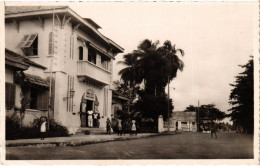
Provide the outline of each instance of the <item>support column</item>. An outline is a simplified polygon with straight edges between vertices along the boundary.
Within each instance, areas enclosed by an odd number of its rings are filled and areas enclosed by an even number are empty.
[[[164,131],[163,124],[164,123],[163,120],[163,116],[161,115],[159,115],[158,120],[158,133],[160,133]]]

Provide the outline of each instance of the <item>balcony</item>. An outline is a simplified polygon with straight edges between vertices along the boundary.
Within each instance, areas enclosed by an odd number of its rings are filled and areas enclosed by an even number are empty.
[[[78,61],[77,64],[77,76],[82,80],[84,80],[98,84],[102,86],[110,84],[111,76],[111,72],[108,71],[90,62],[86,61]]]

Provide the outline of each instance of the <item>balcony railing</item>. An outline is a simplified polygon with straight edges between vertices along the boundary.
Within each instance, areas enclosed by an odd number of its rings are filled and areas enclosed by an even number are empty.
[[[87,78],[93,81],[97,81],[98,83],[107,84],[107,85],[110,84],[111,76],[111,72],[108,71],[90,62],[86,61],[78,61],[77,64],[77,74],[78,76],[82,76]]]

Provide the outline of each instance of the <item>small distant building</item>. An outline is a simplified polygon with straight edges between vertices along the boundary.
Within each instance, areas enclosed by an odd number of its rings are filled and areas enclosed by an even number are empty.
[[[169,127],[169,132],[170,131],[174,131],[176,130],[192,132],[197,132],[197,125],[196,116],[197,118],[196,112],[192,112],[176,111],[177,112],[173,112],[171,117],[169,120],[169,126],[167,121],[163,121],[163,117],[160,115],[158,118],[158,130],[159,134],[161,132],[167,131]]]
[[[111,117],[115,119],[118,119],[117,111],[119,110],[127,112],[127,106],[126,108],[127,103],[129,100],[130,99],[125,96],[120,94],[113,90],[112,93],[112,104],[111,113]]]
[[[175,122],[176,130],[188,131],[192,131],[193,132],[197,131],[196,113],[197,112],[186,112],[180,111],[178,112],[173,112],[172,115],[172,121]]]

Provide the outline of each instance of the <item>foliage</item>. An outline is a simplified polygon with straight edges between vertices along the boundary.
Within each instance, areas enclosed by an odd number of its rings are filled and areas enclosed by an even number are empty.
[[[229,102],[232,106],[232,108],[228,110],[232,112],[229,115],[235,126],[240,127],[242,127],[244,132],[251,133],[253,133],[254,125],[254,71],[253,56],[246,65],[241,65],[239,66],[245,69],[245,70],[237,76],[235,77],[236,79],[234,83],[235,84],[229,84],[234,88],[231,90]]]
[[[20,86],[21,88],[21,92],[20,96],[21,98],[20,102],[21,104],[21,108],[17,110],[21,111],[20,112],[20,127],[22,127],[22,122],[24,118],[24,114],[26,110],[26,106],[31,102],[31,99],[25,96],[26,90],[26,80],[25,75],[23,71],[21,71],[16,73],[16,80]]]
[[[14,113],[14,115],[10,117],[8,116],[6,116],[6,138],[7,140],[14,139],[17,137],[18,137],[19,133],[20,132],[16,132],[19,131],[20,127],[20,118],[16,115]]]
[[[134,108],[136,109],[134,110],[141,112],[144,118],[151,118],[155,120],[157,120],[159,115],[162,115],[166,120],[168,117],[168,106],[167,99],[166,95],[156,96],[151,95],[143,93],[140,98],[136,103]],[[170,100],[170,101],[170,113],[169,111],[170,115],[173,109],[172,102],[172,100]]]
[[[214,120],[223,120],[226,116],[226,114],[218,109],[219,108],[216,108],[214,104],[208,104],[206,105],[202,105],[199,107],[191,105],[190,105],[183,111],[186,112],[197,112],[197,116],[199,111],[199,115],[200,119],[204,119],[206,118],[210,119],[212,118]]]
[[[135,84],[133,85],[131,91],[128,83],[129,82],[127,82],[120,80],[120,81],[118,80],[113,82],[113,86],[115,87],[115,91],[121,95],[126,96],[130,98],[130,103],[134,103],[132,102],[137,98],[137,94],[140,89],[139,85]],[[131,97],[130,94],[130,90],[131,92]]]
[[[41,123],[39,118],[35,119],[30,127],[20,127],[20,118],[16,115],[14,115],[10,117],[7,116],[6,119],[6,140],[21,139],[40,138],[40,125]],[[67,128],[60,123],[57,122],[53,120],[50,120],[50,129],[51,130],[47,131],[47,137],[52,137],[69,136]]]
[[[134,103],[134,107],[135,111],[141,112],[144,118],[152,118],[157,121],[158,116],[162,115],[167,119],[167,110],[168,106],[167,99],[165,92],[165,88],[167,84],[177,76],[177,72],[178,70],[182,71],[184,66],[183,62],[179,58],[177,54],[184,55],[184,51],[180,49],[176,49],[174,44],[173,46],[169,40],[165,41],[162,46],[159,46],[159,41],[153,42],[147,39],[146,39],[138,45],[137,49],[128,54],[124,55],[124,60],[117,63],[125,65],[125,68],[119,71],[119,74],[129,90],[130,95],[131,97],[133,92],[138,94],[138,101]],[[134,91],[134,87],[141,84],[144,84],[144,90],[140,90]],[[172,102],[171,100],[170,111],[173,109]]]

